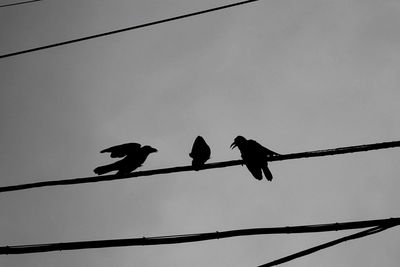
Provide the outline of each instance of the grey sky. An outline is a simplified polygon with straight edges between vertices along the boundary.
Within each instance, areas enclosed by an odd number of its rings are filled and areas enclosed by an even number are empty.
[[[1,186],[92,175],[96,166],[110,161],[98,151],[114,144],[136,141],[156,147],[160,151],[150,156],[143,169],[149,169],[188,164],[191,145],[197,135],[202,135],[212,148],[212,162],[239,158],[239,152],[228,148],[237,134],[256,140],[274,151],[286,153],[395,140],[400,136],[399,106],[400,100],[400,5],[399,1],[303,0],[266,1],[81,43],[0,60],[0,148]],[[265,227],[398,217],[399,150],[393,149],[365,153],[271,163],[270,168],[275,178],[272,182],[255,181],[244,167],[236,167],[192,173],[182,173],[113,182],[58,187],[0,194],[0,224],[1,246],[11,245],[163,235],[257,227]],[[33,47],[112,30],[226,4],[231,1],[157,0],[135,1],[44,1],[0,9],[0,53],[4,54]],[[249,237],[181,245],[101,249],[0,257],[0,266],[12,267],[27,266],[49,267],[78,266],[256,266],[297,251],[345,235],[343,233]],[[399,231],[395,228],[379,234],[332,248],[292,262],[284,266],[398,266],[400,259],[398,252]]]

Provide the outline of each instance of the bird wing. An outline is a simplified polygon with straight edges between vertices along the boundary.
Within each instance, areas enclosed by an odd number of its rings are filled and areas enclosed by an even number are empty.
[[[271,150],[267,148],[263,147],[264,153],[265,154],[268,156],[276,155],[280,155],[280,154]]]
[[[248,140],[247,145],[248,143],[248,149],[251,151],[259,157],[263,157],[275,155],[279,155],[279,154],[263,146],[257,142],[253,140]]]
[[[259,164],[253,162],[249,162],[245,164],[247,165],[246,166],[253,176],[255,178],[258,180],[261,180],[262,178],[262,170]]]
[[[134,154],[139,152],[140,150],[141,145],[137,143],[125,143],[127,144],[123,144],[110,147],[101,151],[101,153],[112,153],[109,155],[113,158],[120,158],[128,155],[129,154]]]

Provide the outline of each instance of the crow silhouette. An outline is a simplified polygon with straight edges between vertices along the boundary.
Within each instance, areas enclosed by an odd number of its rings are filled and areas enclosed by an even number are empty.
[[[113,171],[117,171],[116,175],[125,175],[130,173],[142,165],[150,154],[159,151],[152,147],[147,145],[143,146],[137,143],[128,143],[124,144],[115,146],[102,150],[101,153],[109,153],[112,158],[124,158],[116,162],[106,165],[95,168],[94,171],[96,174],[101,175]]]
[[[211,152],[210,148],[203,138],[204,137],[199,136],[198,135],[193,144],[192,149],[189,155],[193,160],[192,161],[192,166],[193,166],[195,170],[199,170],[199,168],[203,166],[206,161],[210,158]]]
[[[279,154],[264,147],[257,142],[253,140],[248,140],[242,136],[237,136],[231,146],[232,149],[236,147],[240,150],[241,156],[246,166],[253,176],[258,180],[262,180],[262,171],[265,177],[270,182],[273,178],[272,174],[268,168],[268,157],[275,155],[279,155]]]

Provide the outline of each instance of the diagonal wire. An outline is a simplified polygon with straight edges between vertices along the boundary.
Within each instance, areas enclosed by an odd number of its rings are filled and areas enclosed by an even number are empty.
[[[347,241],[356,239],[360,238],[380,232],[388,229],[397,225],[389,225],[387,226],[378,226],[347,236],[328,242],[308,249],[290,255],[259,266],[257,267],[269,267],[279,265],[310,254],[317,252],[317,251],[331,247]]]
[[[216,232],[200,233],[176,235],[151,237],[106,240],[84,241],[60,243],[37,244],[13,246],[8,246],[0,247],[0,255],[16,254],[37,253],[67,250],[76,250],[85,249],[136,246],[143,246],[160,245],[186,243],[242,236],[264,235],[273,234],[287,234],[310,233],[333,231],[356,229],[372,227],[392,227],[400,224],[400,218],[389,218],[385,219],[347,222],[311,225],[293,226],[266,228],[256,228],[244,229]]]
[[[190,171],[197,171],[191,166],[177,166],[179,167],[174,167],[142,171],[137,171],[124,176],[120,175],[108,175],[76,178],[50,181],[45,181],[0,187],[0,193],[3,192],[15,191],[41,187],[89,183],[126,179],[139,177]],[[353,146],[330,149],[312,151],[287,154],[283,155],[271,156],[267,161],[278,161],[294,159],[326,156],[333,155],[350,153],[374,150],[384,149],[398,147],[400,146],[400,141],[392,141],[390,142],[386,142]],[[200,170],[220,168],[229,167],[243,164],[243,160],[231,160],[233,161],[228,161],[205,164]]]
[[[137,29],[151,26],[172,21],[186,18],[199,15],[216,11],[250,3],[259,1],[261,0],[246,0],[248,1],[243,1],[235,3],[217,7],[196,12],[186,14],[169,18],[146,23],[134,26],[102,33],[70,40],[66,41],[38,47],[20,51],[6,54],[0,55],[0,59],[37,51],[70,44],[88,40],[106,36]]]
[[[30,1],[26,1],[14,3],[7,4],[1,5],[0,4],[0,8],[8,7],[13,6],[19,5],[26,4],[34,2],[43,1],[41,0],[28,0]]]

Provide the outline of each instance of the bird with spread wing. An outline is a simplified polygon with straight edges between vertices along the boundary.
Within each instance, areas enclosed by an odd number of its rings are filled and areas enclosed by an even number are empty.
[[[124,158],[113,163],[95,168],[94,172],[99,175],[114,171],[117,171],[116,175],[125,175],[130,173],[141,166],[145,162],[147,158],[150,154],[159,151],[152,147],[147,145],[143,146],[137,143],[128,143],[124,144],[118,145],[102,150],[101,153],[110,153],[110,158]]]

